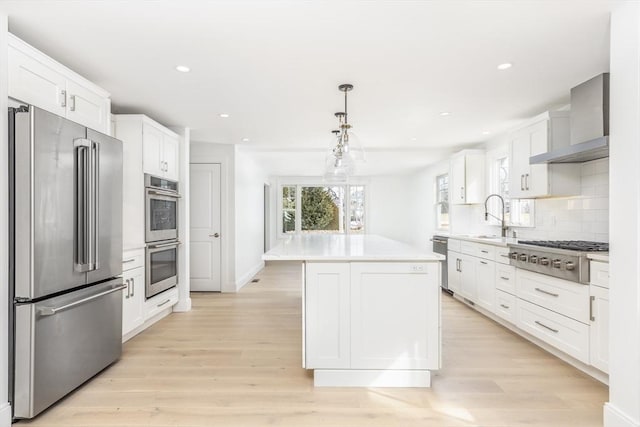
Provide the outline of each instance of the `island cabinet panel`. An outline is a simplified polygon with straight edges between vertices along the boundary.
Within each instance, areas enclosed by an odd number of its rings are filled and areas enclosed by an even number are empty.
[[[350,265],[346,263],[306,263],[305,302],[305,321],[306,369],[320,368],[349,368],[350,364]]]
[[[351,263],[351,369],[439,369],[439,329],[432,326],[439,324],[439,290],[437,285],[439,272],[438,265],[434,263]]]

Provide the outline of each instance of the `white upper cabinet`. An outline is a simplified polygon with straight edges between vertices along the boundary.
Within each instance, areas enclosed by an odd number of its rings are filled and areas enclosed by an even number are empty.
[[[8,95],[16,100],[33,105],[103,133],[111,134],[110,117],[110,94],[16,37],[10,34],[8,48]]]
[[[450,164],[450,184],[449,191],[451,204],[472,204],[483,203],[485,198],[485,153],[481,150],[464,150],[452,156]]]
[[[153,175],[177,181],[179,176],[178,164],[179,148],[179,139],[178,135],[147,118],[143,126],[143,156],[144,154],[143,166],[144,172]]]
[[[529,198],[553,196],[571,196],[580,194],[580,164],[529,164],[529,157],[544,153],[570,144],[569,125],[569,112],[561,112],[547,112],[531,120],[529,124],[513,132],[510,136],[510,150],[512,170],[510,174],[510,196],[514,198]]]

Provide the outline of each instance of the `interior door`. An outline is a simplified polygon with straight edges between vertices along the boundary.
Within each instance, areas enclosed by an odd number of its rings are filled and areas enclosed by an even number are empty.
[[[122,189],[122,142],[116,139],[87,128],[87,138],[95,143],[93,148],[97,166],[97,178],[95,188],[97,201],[96,212],[96,222],[97,226],[96,235],[97,251],[96,255],[97,265],[95,270],[87,272],[87,283],[109,279],[122,273],[122,210],[123,206]]]
[[[220,164],[190,164],[190,275],[191,291],[221,291],[221,224],[220,219],[221,205]]]

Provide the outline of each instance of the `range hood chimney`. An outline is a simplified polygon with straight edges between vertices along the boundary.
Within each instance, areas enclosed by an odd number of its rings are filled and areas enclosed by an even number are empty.
[[[530,157],[530,164],[571,163],[580,163],[607,157],[609,156],[609,73],[603,73],[571,89],[570,136],[570,145],[545,153]]]

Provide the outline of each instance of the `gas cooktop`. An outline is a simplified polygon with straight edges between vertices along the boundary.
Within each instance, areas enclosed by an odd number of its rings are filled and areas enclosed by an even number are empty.
[[[531,245],[550,248],[579,251],[580,252],[609,252],[609,244],[605,242],[581,241],[566,241],[558,240],[560,241],[537,240],[519,240],[518,243],[521,244]]]

